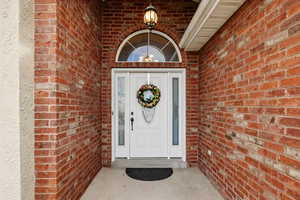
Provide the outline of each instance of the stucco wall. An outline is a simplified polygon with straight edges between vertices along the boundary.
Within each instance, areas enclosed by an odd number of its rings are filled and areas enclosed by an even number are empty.
[[[19,0],[20,4],[20,11],[19,15],[20,19],[19,24],[19,60],[19,67],[20,73],[19,77],[20,81],[19,85],[20,87],[20,120],[21,160],[21,199],[28,200],[34,199],[34,116],[33,112],[34,108],[34,97],[33,92],[34,83],[33,85],[34,77],[34,31],[33,8],[33,0]]]
[[[33,29],[32,4],[31,0],[3,0],[0,5],[0,36],[0,89],[1,93],[0,116],[1,139],[0,142],[0,169],[1,173],[0,180],[0,199],[11,200],[15,200],[24,199],[29,200],[33,199],[34,172],[33,169],[34,164],[33,153],[33,60]]]

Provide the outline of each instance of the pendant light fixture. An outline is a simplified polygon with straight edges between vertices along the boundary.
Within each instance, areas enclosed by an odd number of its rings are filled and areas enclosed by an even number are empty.
[[[144,23],[150,30],[154,28],[156,25],[158,21],[158,17],[156,8],[150,3],[150,4],[145,10],[144,19]]]
[[[147,54],[144,58],[143,61],[146,62],[152,62],[153,60],[151,56],[149,54],[150,41],[151,31],[157,25],[158,19],[157,11],[155,7],[150,3],[150,5],[145,9],[144,20],[144,24],[147,26],[148,30],[148,39],[147,50]]]

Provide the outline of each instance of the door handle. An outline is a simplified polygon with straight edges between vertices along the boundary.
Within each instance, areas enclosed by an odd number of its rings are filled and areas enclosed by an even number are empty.
[[[132,116],[130,120],[131,124],[131,131],[133,131],[133,127],[134,119]]]

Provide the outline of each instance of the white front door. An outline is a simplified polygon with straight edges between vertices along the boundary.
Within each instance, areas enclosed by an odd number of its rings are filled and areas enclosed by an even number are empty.
[[[158,70],[151,72],[145,72],[141,69],[137,70],[125,71],[125,69],[116,69],[113,72],[113,113],[115,113],[113,116],[113,158],[136,158],[163,157],[168,158],[173,157],[185,159],[185,108],[184,77],[183,70],[175,70],[170,72],[166,71],[162,72]],[[149,83],[157,86],[160,90],[161,95],[159,103],[150,111],[154,113],[152,121],[146,120],[143,111],[146,109],[138,103],[137,93],[141,86]]]
[[[145,73],[131,73],[130,76],[130,94],[129,96],[131,117],[134,122],[130,122],[132,126],[130,130],[131,134],[130,141],[130,157],[168,157],[167,152],[167,141],[168,121],[167,117],[168,107],[167,97],[168,95],[167,84],[167,80],[168,74],[164,73],[153,73],[149,74]],[[153,119],[149,122],[146,121],[143,112],[143,107],[138,103],[137,98],[137,92],[142,85],[147,84],[148,80],[152,84],[153,84],[159,88],[161,93],[161,97],[158,105],[152,108],[150,112],[154,112]]]

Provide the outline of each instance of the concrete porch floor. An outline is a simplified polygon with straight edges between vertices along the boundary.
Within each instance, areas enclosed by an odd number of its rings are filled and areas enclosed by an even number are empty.
[[[200,200],[224,200],[221,196],[204,175],[197,168],[175,169],[173,175],[167,179],[160,181],[145,182],[132,179],[127,176],[124,169],[107,168],[103,168],[95,178],[81,199],[82,200]]]

